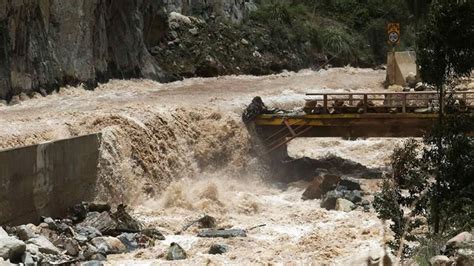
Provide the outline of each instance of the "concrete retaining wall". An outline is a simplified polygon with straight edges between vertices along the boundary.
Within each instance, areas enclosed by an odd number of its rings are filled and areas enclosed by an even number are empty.
[[[9,150],[0,151],[0,225],[9,224],[14,225],[22,223],[34,223],[39,222],[40,216],[61,216],[65,214],[68,207],[79,202],[92,199],[97,175],[100,139],[100,134],[88,135]]]
[[[416,63],[416,53],[413,51],[404,51],[402,52],[389,52],[387,55],[387,73],[386,78],[389,85],[396,84],[401,86],[405,86],[406,82],[406,78],[410,72],[418,76],[417,64]]]

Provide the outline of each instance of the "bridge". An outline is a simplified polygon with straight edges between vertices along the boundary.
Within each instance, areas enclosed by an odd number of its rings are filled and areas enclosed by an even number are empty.
[[[302,112],[287,112],[283,111],[263,112],[255,116],[254,120],[255,130],[269,150],[270,152],[283,146],[293,139],[299,137],[339,137],[352,139],[362,137],[422,137],[434,124],[438,120],[439,104],[439,94],[435,91],[423,91],[419,92],[388,92],[354,93],[307,93],[306,103]],[[451,111],[464,113],[474,118],[474,91],[456,91],[445,95],[443,102],[450,102]],[[474,135],[474,131],[466,133]]]

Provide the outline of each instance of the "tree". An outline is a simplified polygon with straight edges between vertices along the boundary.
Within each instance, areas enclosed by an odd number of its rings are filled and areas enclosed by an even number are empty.
[[[474,1],[437,0],[432,5],[424,26],[417,37],[417,62],[420,67],[421,76],[424,81],[433,85],[440,89],[450,78],[470,75],[473,68],[474,56]]]
[[[420,237],[437,238],[472,229],[474,225],[474,164],[474,138],[465,134],[465,132],[474,130],[474,122],[471,116],[459,112],[450,97],[445,92],[446,82],[453,78],[470,75],[474,65],[474,1],[459,1],[439,0],[433,2],[423,30],[418,34],[417,47],[417,56],[422,78],[426,82],[436,86],[439,91],[440,106],[446,104],[446,108],[439,108],[439,121],[430,133],[423,138],[423,146],[412,140],[406,142],[404,146],[395,150],[392,159],[392,176],[384,181],[382,192],[376,195],[374,204],[380,218],[392,220],[392,229],[396,236],[394,246],[408,252],[403,240],[416,240]],[[413,231],[423,224],[427,226],[427,232]]]
[[[474,178],[474,138],[466,135],[466,130],[474,130],[474,122],[470,116],[466,115],[447,116],[443,125],[437,124],[430,134],[424,137],[423,144],[411,139],[405,142],[403,146],[396,148],[391,158],[392,175],[384,180],[382,191],[375,196],[374,205],[381,219],[392,220],[391,230],[395,233],[395,241],[391,243],[393,248],[403,250],[405,254],[410,254],[403,243],[405,240],[412,241],[423,236],[413,231],[423,225],[427,225],[427,235],[447,236],[463,231],[470,231],[474,226]]]
[[[445,93],[444,86],[448,80],[458,77],[470,75],[474,65],[474,1],[468,1],[460,0],[456,1],[446,0],[439,0],[434,2],[431,6],[430,12],[423,29],[418,36],[417,45],[417,60],[420,67],[421,75],[422,79],[426,82],[435,85],[439,93],[439,123],[438,127],[442,129],[445,102],[444,104]],[[437,198],[432,204],[435,234],[439,232],[440,218],[440,211],[439,202],[443,198]],[[442,142],[442,135],[436,135],[437,151],[443,151]],[[440,165],[442,165],[444,156],[441,154],[432,158]],[[437,190],[441,190],[442,184],[441,176],[436,181]]]

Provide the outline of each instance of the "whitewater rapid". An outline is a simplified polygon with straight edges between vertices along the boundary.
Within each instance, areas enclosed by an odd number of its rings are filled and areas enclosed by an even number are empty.
[[[300,263],[323,262],[344,265],[368,254],[382,254],[386,227],[373,212],[356,211],[345,213],[320,209],[319,200],[303,201],[300,196],[308,183],[301,181],[285,185],[270,181],[265,167],[254,155],[249,136],[240,119],[241,112],[254,96],[261,96],[268,106],[289,109],[302,108],[305,92],[340,91],[381,91],[385,72],[347,67],[316,72],[310,70],[261,77],[245,76],[233,76],[203,79],[199,78],[164,84],[146,80],[113,80],[92,91],[68,87],[48,97],[28,100],[14,106],[0,106],[0,148],[11,148],[95,132],[102,132],[99,168],[99,178],[96,190],[97,199],[114,203],[125,203],[132,207],[133,214],[146,226],[157,228],[166,235],[167,241],[156,243],[155,247],[126,254],[109,256],[108,264],[117,265],[136,264],[147,265],[164,263],[164,255],[170,242],[176,242],[186,249],[189,259],[176,264],[244,264],[296,262]],[[392,139],[372,139],[352,141],[337,139],[298,139],[289,144],[289,154],[294,157],[310,157],[318,159],[333,156],[351,160],[371,168],[382,167],[387,163],[392,149],[400,141]],[[215,216],[220,227],[246,229],[261,224],[266,225],[250,231],[247,238],[225,239],[205,239],[196,237],[197,228],[193,227],[182,234],[175,234],[188,222],[205,214]],[[206,254],[211,243],[227,244],[231,249],[227,254],[217,256]],[[378,180],[366,180],[363,184],[364,188],[371,191],[378,189]]]

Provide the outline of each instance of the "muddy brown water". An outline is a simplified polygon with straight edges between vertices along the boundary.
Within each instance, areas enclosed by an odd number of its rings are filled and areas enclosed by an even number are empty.
[[[250,138],[240,120],[240,114],[253,97],[259,95],[268,106],[290,109],[303,107],[305,92],[346,91],[381,91],[386,72],[348,67],[318,71],[305,70],[301,72],[259,77],[247,76],[233,76],[203,79],[199,78],[166,84],[161,84],[147,80],[114,80],[100,86],[94,91],[86,91],[79,88],[62,88],[58,93],[42,98],[26,100],[15,106],[0,106],[0,149],[16,147],[99,131],[103,134],[99,170],[100,174],[96,194],[98,199],[116,203],[125,202],[132,207],[134,215],[146,225],[163,231],[167,238],[152,248],[108,257],[108,263],[114,265],[127,265],[131,264],[150,265],[165,263],[164,257],[170,242],[177,242],[187,251],[189,259],[172,264],[208,264],[305,263],[364,264],[363,258],[370,254],[380,255],[386,226],[371,212],[354,211],[347,213],[320,209],[318,200],[304,201],[300,197],[307,183],[303,181],[293,182],[284,188],[267,180],[267,169],[251,153]],[[299,139],[290,143],[288,150],[293,157],[322,158],[332,156],[348,159],[371,168],[385,166],[392,148],[400,141],[393,139],[372,139],[352,141],[337,139]],[[182,234],[174,234],[188,222],[205,214],[215,216],[221,228],[249,228],[261,224],[267,225],[250,231],[246,238],[206,239],[196,237],[198,228],[192,227]],[[207,255],[208,248],[214,243],[225,244],[230,247],[229,252],[222,255]],[[369,180],[364,183],[366,189],[377,190],[377,180]]]

